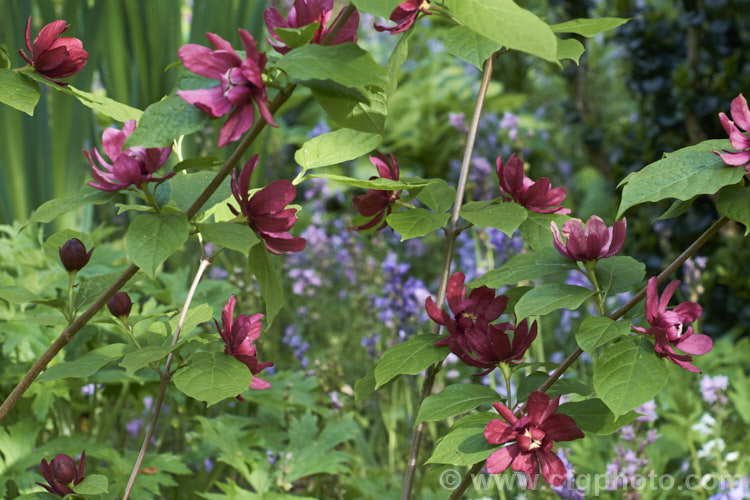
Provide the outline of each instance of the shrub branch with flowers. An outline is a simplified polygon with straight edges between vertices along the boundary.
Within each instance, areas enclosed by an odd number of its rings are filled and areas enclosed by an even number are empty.
[[[0,299],[8,304],[57,310],[62,318],[60,336],[13,375],[19,380],[0,406],[0,421],[17,419],[18,408],[35,386],[70,377],[89,378],[113,362],[124,378],[148,371],[159,388],[146,409],[150,413],[138,454],[131,453],[128,480],[113,473],[116,460],[103,451],[98,440],[76,460],[63,452],[41,463],[42,485],[50,494],[132,498],[159,493],[148,476],[169,465],[149,465],[149,454],[168,391],[211,405],[262,405],[277,382],[268,377],[279,364],[261,353],[285,301],[279,270],[285,260],[314,246],[298,229],[298,188],[322,179],[368,191],[349,200],[355,217],[347,230],[383,240],[392,229],[405,241],[444,231],[444,259],[434,296],[420,297],[431,333],[422,333],[389,346],[350,390],[362,402],[407,376],[419,375],[420,386],[410,386],[418,405],[414,408],[401,496],[407,500],[431,463],[469,468],[447,497],[460,499],[482,466],[488,474],[523,473],[528,490],[537,489],[539,475],[555,489],[567,485],[569,467],[557,443],[590,439],[634,426],[640,410],[670,383],[670,364],[700,374],[701,357],[711,357],[713,341],[695,325],[703,310],[697,302],[672,300],[681,281],[668,279],[731,219],[750,227],[745,179],[748,163],[750,111],[742,94],[731,102],[731,118],[718,116],[730,139],[710,140],[669,153],[623,179],[618,218],[609,223],[593,214],[584,224],[566,204],[567,189],[529,176],[520,155],[497,156],[493,199],[473,200],[468,187],[477,133],[494,70],[511,50],[535,56],[541,65],[577,61],[585,47],[576,40],[613,29],[628,21],[614,18],[574,19],[554,26],[508,0],[355,1],[334,12],[333,0],[297,0],[286,14],[270,6],[263,15],[273,53],[262,52],[263,43],[238,26],[241,51],[217,33],[205,33],[211,47],[187,43],[174,55],[184,68],[173,93],[142,111],[115,100],[73,88],[64,81],[86,65],[85,40],[59,36],[70,27],[61,19],[45,26],[31,44],[31,17],[26,24],[25,68],[0,67],[0,102],[32,116],[41,96],[40,86],[66,93],[121,126],[108,126],[101,135],[101,149],[83,150],[93,179],[76,194],[47,202],[30,215],[30,224],[45,224],[84,206],[119,203],[120,212],[133,212],[123,238],[129,267],[94,277],[81,274],[102,246],[91,246],[91,235],[69,229],[49,237],[67,274],[67,290],[61,297],[31,292],[22,281],[0,288]],[[483,69],[456,187],[442,179],[411,177],[382,143],[400,70],[409,52],[409,38],[425,19],[451,24],[450,53]],[[646,265],[621,253],[629,236],[624,213],[636,205],[670,199],[685,201],[717,193],[721,217],[659,275],[646,278]],[[282,125],[295,90],[312,97],[338,127],[303,142],[280,179],[253,189],[266,158],[248,152],[266,128]],[[209,267],[226,252],[241,255],[258,286],[265,310],[241,310],[240,288],[224,297],[221,313],[197,301],[196,290]],[[469,270],[453,264],[461,234],[472,228],[490,228],[510,238],[520,232],[526,250],[466,282]],[[181,313],[172,317],[131,299],[150,280],[156,281],[168,261],[196,243],[202,248],[188,293],[173,305]],[[585,303],[595,307],[570,334],[579,347],[552,367],[532,353],[559,310],[586,311]],[[357,28],[365,14],[388,15],[394,25],[374,23],[375,31],[400,38],[384,67],[357,43]],[[208,157],[183,158],[182,140],[221,118],[216,148],[235,147],[223,165]],[[92,350],[77,360],[58,360],[61,351],[104,325],[126,340]],[[503,388],[475,383],[435,384],[449,354],[469,367],[474,377],[499,375]],[[228,457],[224,462],[239,469],[249,491],[265,494],[272,487],[257,478],[264,466],[238,466]],[[367,181],[331,168],[368,155],[371,175]],[[341,471],[337,462],[327,468],[290,471],[280,490],[295,493],[294,481],[312,474]],[[585,352],[594,366],[584,378],[563,376]],[[298,436],[317,433],[315,417],[308,413],[293,422]],[[423,439],[429,422],[453,423],[435,443]],[[319,437],[332,448],[349,438],[326,426]],[[566,272],[581,275],[577,284],[561,284],[549,278]],[[616,310],[607,299],[624,291],[636,293]],[[196,334],[193,329],[212,318],[218,332]],[[273,434],[274,422],[262,421],[256,432]],[[196,420],[209,429],[211,421],[196,414]],[[491,404],[497,412],[475,411]],[[645,298],[645,317],[637,308]],[[94,462],[95,475],[83,470]]]

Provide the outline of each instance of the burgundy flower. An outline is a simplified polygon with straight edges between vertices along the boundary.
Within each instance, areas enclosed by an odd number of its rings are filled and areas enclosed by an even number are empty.
[[[305,249],[306,239],[299,237],[292,237],[288,232],[294,225],[296,221],[296,209],[286,207],[296,197],[296,187],[288,180],[278,180],[259,190],[250,198],[249,193],[249,185],[251,176],[258,162],[258,154],[250,158],[237,178],[236,171],[232,173],[231,188],[234,197],[240,207],[240,212],[230,205],[230,210],[236,215],[242,214],[247,220],[247,225],[253,229],[265,242],[266,246],[272,253],[279,254],[283,252],[297,252]]]
[[[84,480],[85,451],[83,451],[77,469],[74,459],[67,455],[63,454],[58,454],[49,464],[46,459],[42,459],[40,466],[42,475],[48,484],[36,483],[44,488],[51,493],[64,497],[65,495],[74,493],[69,484],[77,485]]]
[[[213,117],[220,117],[232,112],[220,131],[218,143],[219,148],[237,140],[252,126],[254,119],[253,101],[267,124],[277,126],[268,107],[268,99],[262,77],[267,61],[266,54],[258,52],[254,39],[246,30],[238,29],[247,57],[242,60],[230,43],[214,33],[205,33],[207,37],[216,50],[194,44],[188,44],[181,47],[178,52],[179,57],[187,69],[201,76],[219,80],[219,85],[208,89],[180,90],[176,93],[183,99]]]
[[[392,34],[397,34],[408,30],[414,23],[420,12],[428,15],[432,14],[429,11],[430,5],[427,0],[407,0],[394,9],[390,16],[390,20],[398,24],[392,27],[387,27],[382,25],[374,24],[374,28],[378,31],[388,31]]]
[[[658,355],[667,359],[681,367],[693,372],[700,373],[699,369],[690,363],[692,359],[691,355],[703,355],[712,350],[712,339],[706,335],[695,333],[692,327],[687,325],[700,317],[702,310],[701,306],[694,302],[685,302],[681,303],[671,310],[667,310],[668,303],[681,281],[673,281],[667,286],[659,298],[656,276],[648,281],[646,305],[646,316],[651,328],[633,327],[636,331],[655,336],[655,349]],[[677,354],[673,348],[677,348],[686,354]]]
[[[60,259],[67,272],[79,271],[88,263],[94,249],[93,247],[87,252],[84,244],[76,237],[65,242],[62,247],[59,248],[59,253]]]
[[[110,300],[108,301],[107,306],[111,314],[117,317],[128,317],[131,311],[133,303],[129,296],[126,292],[116,292]]]
[[[537,335],[537,323],[533,323],[530,329],[525,319],[514,328],[511,323],[489,324],[504,312],[508,298],[504,296],[495,297],[495,290],[484,286],[476,288],[467,297],[463,273],[455,273],[449,278],[447,290],[448,303],[452,313],[438,308],[430,296],[426,300],[426,309],[431,319],[437,323],[446,327],[450,335],[435,345],[448,346],[452,352],[468,365],[486,369],[477,375],[483,375],[490,372],[502,362],[510,363],[520,360]],[[509,334],[510,330],[514,332],[512,343]]]
[[[104,151],[111,161],[110,164],[94,147],[90,152],[82,150],[84,155],[90,163],[94,182],[87,183],[92,187],[106,191],[114,191],[124,189],[132,185],[142,188],[144,183],[164,180],[175,176],[174,172],[159,178],[153,177],[154,173],[163,165],[171,153],[171,146],[164,148],[147,148],[136,146],[123,151],[123,147],[127,138],[136,129],[136,123],[133,119],[124,123],[122,130],[111,127],[104,130],[102,137],[102,144]],[[92,156],[103,170],[98,169],[93,161]]]
[[[571,211],[561,206],[565,198],[567,190],[561,187],[552,188],[549,178],[543,177],[535,182],[524,175],[524,166],[522,161],[513,154],[509,158],[508,163],[504,164],[501,157],[497,156],[496,169],[502,197],[506,200],[511,200],[534,212],[543,213],[550,213],[567,214]]]
[[[512,443],[493,452],[486,461],[486,471],[493,474],[502,473],[510,466],[513,470],[529,475],[528,489],[531,489],[540,470],[549,484],[553,486],[560,486],[566,478],[567,471],[561,459],[550,450],[555,442],[581,439],[585,436],[570,416],[556,413],[560,399],[559,395],[551,400],[550,396],[540,391],[533,391],[525,405],[526,415],[521,412],[520,417],[516,417],[510,409],[501,403],[493,404],[503,420],[495,419],[489,422],[483,434],[490,444]]]
[[[256,349],[253,343],[260,337],[262,325],[260,321],[264,314],[256,314],[250,317],[243,314],[233,319],[236,300],[233,294],[222,311],[222,328],[214,318],[218,331],[225,343],[225,353],[234,357],[247,366],[253,375],[250,388],[258,390],[267,389],[271,387],[270,383],[255,376],[266,368],[274,366],[274,362],[258,362]],[[238,397],[242,402],[242,397]]]
[[[51,81],[59,85],[64,86],[69,84],[54,79],[69,77],[80,71],[87,62],[88,54],[82,47],[82,42],[78,39],[70,37],[60,37],[61,34],[67,30],[69,26],[65,20],[57,20],[44,26],[35,39],[32,47],[30,40],[31,15],[27,22],[25,34],[26,44],[30,57],[22,50],[18,50],[19,55],[40,74]]]
[[[319,45],[331,29],[327,25],[332,13],[333,0],[296,0],[291,8],[287,19],[283,18],[276,8],[270,7],[265,10],[264,16],[265,24],[272,38],[268,38],[269,42],[278,53],[285,54],[291,50],[275,32],[275,28],[300,28],[316,22],[319,24],[310,43]],[[359,22],[359,15],[356,8],[344,24],[339,33],[331,40],[329,45],[335,45],[347,42],[357,42],[357,30]],[[332,25],[338,21],[343,11],[335,19]]]
[[[750,109],[746,100],[741,93],[731,102],[731,115],[734,121],[730,120],[722,111],[719,115],[723,127],[729,136],[730,141],[733,147],[740,151],[729,151],[719,152],[714,150],[714,153],[720,156],[725,164],[732,166],[745,166],[749,175],[750,173],[750,134]],[[740,129],[745,130],[744,134]]]
[[[386,225],[385,218],[391,213],[393,204],[398,200],[402,190],[397,191],[369,189],[366,194],[355,197],[352,201],[353,207],[362,215],[366,217],[373,217],[363,225],[348,227],[349,230],[363,231],[372,228],[381,223],[377,230],[383,229]],[[376,167],[381,178],[399,181],[399,167],[392,153],[390,153],[390,161],[382,153],[376,152],[374,156],[369,156],[370,161]],[[378,179],[378,176],[372,176],[370,180]]]
[[[597,215],[590,217],[586,224],[585,231],[581,219],[572,219],[565,222],[562,227],[562,233],[567,240],[563,244],[556,222],[551,221],[551,230],[553,234],[553,244],[560,254],[571,259],[584,262],[612,256],[616,254],[621,250],[625,240],[626,224],[626,219],[618,220],[610,229]]]

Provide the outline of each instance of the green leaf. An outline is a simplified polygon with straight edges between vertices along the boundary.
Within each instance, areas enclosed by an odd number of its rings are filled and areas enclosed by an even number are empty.
[[[745,227],[745,237],[750,233],[750,190],[740,185],[725,187],[719,194],[717,206],[719,212],[723,215],[744,225]]]
[[[448,211],[454,205],[456,194],[456,189],[448,184],[447,182],[441,179],[435,179],[434,182],[427,185],[421,190],[417,196],[418,200],[437,213]]]
[[[275,317],[281,309],[283,305],[284,293],[280,278],[270,258],[269,252],[264,244],[252,246],[249,256],[249,268],[256,278],[260,286],[262,295],[266,308],[265,320],[266,324],[266,329],[269,329]]]
[[[615,416],[601,399],[595,398],[580,401],[567,403],[560,405],[558,412],[563,413],[573,418],[580,429],[585,432],[592,432],[601,435],[611,434],[620,428],[634,421],[640,415],[635,412],[631,411],[617,418]]]
[[[114,343],[91,351],[87,353],[82,357],[72,361],[63,362],[49,367],[38,377],[37,382],[50,381],[67,378],[86,378],[93,374],[110,362],[121,357],[132,349],[130,345],[119,343]]]
[[[363,132],[384,135],[384,126],[387,115],[386,95],[384,91],[377,87],[366,87],[361,94],[366,98],[367,102],[357,99],[334,95],[318,90],[313,90],[312,94],[331,119],[343,127]]]
[[[581,55],[585,52],[585,48],[581,42],[573,38],[569,38],[567,39],[558,39],[557,52],[557,56],[559,60],[567,59],[571,60],[578,64]]]
[[[425,399],[419,409],[415,424],[425,421],[439,421],[474,409],[484,403],[493,403],[501,399],[495,390],[486,386],[467,384],[454,384],[447,387],[437,394],[429,396]]]
[[[305,142],[300,149],[296,151],[294,157],[296,162],[306,170],[337,164],[358,158],[374,150],[382,141],[382,135],[347,129],[341,129],[319,135]]]
[[[190,227],[184,214],[174,214],[161,213],[157,214],[143,214],[136,216],[130,224],[126,233],[126,245],[129,258],[149,275],[154,276],[157,268],[173,253],[180,248],[187,239]]]
[[[515,310],[518,321],[532,315],[543,315],[562,308],[572,310],[578,309],[585,300],[593,295],[593,291],[580,286],[561,284],[544,284],[534,288],[525,294],[521,298],[516,305]]]
[[[247,366],[233,357],[222,352],[199,352],[192,356],[185,367],[179,369],[172,378],[177,389],[192,398],[206,402],[208,407],[228,398],[233,398],[248,389],[253,377]]]
[[[386,71],[388,78],[388,83],[385,88],[386,94],[389,98],[393,96],[398,86],[398,80],[400,72],[400,69],[408,57],[408,42],[410,35],[411,37],[412,29],[402,34],[398,42],[394,48],[390,56],[386,65]]]
[[[597,348],[613,340],[627,335],[630,331],[630,321],[614,321],[607,317],[586,317],[581,323],[575,335],[576,341],[581,349],[590,354]]]
[[[542,214],[529,211],[526,219],[519,228],[521,235],[526,243],[530,245],[535,250],[539,250],[543,248],[553,248],[553,239],[550,227],[551,221],[555,221],[559,228],[563,223],[570,219],[567,215],[559,214]]]
[[[405,189],[414,189],[424,187],[430,185],[436,181],[433,179],[425,179],[418,177],[402,178],[397,181],[380,177],[370,180],[363,180],[335,174],[311,174],[306,177],[313,178],[324,178],[335,182],[365,189],[388,190],[394,191]]]
[[[61,86],[53,83],[32,71],[28,71],[23,74],[43,84],[56,91],[73,96],[83,105],[118,122],[125,122],[129,120],[137,120],[142,116],[142,111],[107,97],[102,93],[92,93],[80,90],[71,85]]]
[[[161,360],[167,356],[174,346],[146,346],[129,353],[124,356],[119,365],[126,369],[129,374],[133,374],[140,369],[149,366],[150,363]]]
[[[445,5],[457,21],[461,24],[501,46],[531,54],[551,62],[557,62],[557,39],[548,25],[531,12],[520,7],[511,0],[446,0]]]
[[[660,216],[656,220],[665,220],[674,218],[678,217],[682,215],[691,207],[697,196],[696,196],[688,200],[678,200],[674,201],[666,211]]]
[[[355,395],[355,402],[361,402],[369,398],[369,397],[375,390],[375,384],[374,367],[372,364],[368,369],[365,375],[355,381],[354,387]]]
[[[7,50],[4,46],[0,46],[0,69],[10,69],[11,67],[11,62]]]
[[[291,49],[298,48],[311,42],[317,29],[319,28],[321,22],[314,22],[310,24],[299,28],[284,28],[278,27],[274,28],[274,31],[279,38]]]
[[[126,140],[124,148],[129,148],[135,146],[141,146],[150,148],[170,146],[176,138],[196,132],[204,128],[209,122],[211,117],[194,106],[188,103],[177,95],[166,96],[159,101],[148,106],[139,120],[137,128]]]
[[[394,345],[386,351],[376,365],[374,372],[376,383],[376,389],[381,387],[395,377],[403,374],[412,375],[418,374],[434,363],[443,360],[448,352],[448,347],[440,347],[433,345],[442,338],[431,334],[422,334],[414,337],[402,343]]]
[[[199,157],[187,159],[180,162],[175,165],[172,170],[175,172],[186,170],[205,170],[214,168],[225,164],[215,156],[207,156],[205,157]]]
[[[184,211],[188,209],[201,193],[210,183],[215,177],[217,173],[211,172],[197,172],[184,175],[179,175],[175,176],[168,181],[172,188],[171,199],[175,202],[179,209]],[[232,196],[230,186],[230,179],[228,176],[220,185],[198,212],[200,213],[223,201]]]
[[[629,21],[628,18],[603,17],[601,18],[580,18],[549,26],[553,32],[560,33],[574,33],[586,37],[592,37],[601,32],[611,30],[620,26]]]
[[[226,248],[237,251],[246,256],[251,248],[259,242],[260,240],[252,229],[244,225],[227,222],[221,222],[217,223],[211,223],[195,224],[205,240]]]
[[[728,149],[732,146],[728,140],[710,140],[666,154],[664,158],[648,165],[639,171],[630,174],[619,184],[624,186],[622,193],[622,198],[617,217],[619,219],[630,207],[647,202],[654,202],[669,198],[675,198],[679,200],[688,200],[699,194],[713,194],[725,186],[739,183],[745,173],[744,168],[726,166],[718,155],[714,154],[714,150]]]
[[[88,186],[87,185],[74,194],[61,198],[54,199],[44,203],[35,210],[31,216],[29,223],[48,223],[60,216],[79,208],[91,205],[99,205],[109,203],[116,193],[103,191]]]
[[[10,286],[0,286],[0,298],[10,303],[21,304],[29,303],[40,298],[41,297],[20,286],[8,285]]]
[[[615,416],[623,415],[654,397],[666,384],[668,380],[668,371],[664,360],[655,353],[653,344],[644,337],[632,337],[615,342],[608,347],[595,362],[593,381],[597,394],[613,412]]]
[[[482,202],[470,202],[462,206],[460,214],[466,220],[479,227],[492,227],[501,231],[510,237],[526,219],[528,214],[527,210],[515,203],[511,202],[506,202],[487,206]]]
[[[564,257],[553,248],[543,248],[536,251],[519,254],[513,257],[499,268],[491,270],[469,283],[473,287],[485,285],[491,288],[496,288],[517,283],[526,280],[534,280],[554,273],[576,269],[575,265],[572,260]]]
[[[382,17],[388,19],[393,11],[403,0],[353,0],[352,3],[356,6],[359,11],[369,13],[375,16]]]
[[[480,71],[483,69],[485,61],[495,52],[503,47],[497,43],[464,26],[459,25],[450,29],[445,36],[444,43],[446,51],[462,60],[476,66]]]
[[[75,493],[83,495],[100,495],[108,492],[108,481],[106,476],[97,474],[87,474],[82,482],[72,487]]]
[[[401,241],[416,237],[421,237],[437,229],[444,228],[450,218],[450,214],[446,213],[437,214],[423,208],[417,208],[390,214],[386,219],[389,226],[401,234]]]
[[[284,55],[276,62],[276,66],[287,74],[294,83],[325,92],[335,92],[346,97],[352,97],[352,93],[343,89],[363,89],[369,86],[385,87],[388,81],[383,68],[377,64],[369,53],[354,43],[349,42],[332,46],[326,46],[315,44],[300,47]],[[332,82],[338,85],[331,85],[325,82]]]
[[[609,295],[621,293],[630,290],[635,286],[642,282],[646,272],[645,264],[644,264],[628,256],[613,256],[613,257],[601,259],[596,263],[595,273],[600,289]]]
[[[586,396],[593,392],[593,388],[582,382],[575,379],[565,378],[561,378],[555,381],[547,393],[552,397],[562,394],[570,394],[574,393]],[[549,376],[546,372],[541,372],[537,371],[528,375],[521,380],[518,386],[517,399],[520,401],[525,401],[531,393],[539,389]]]
[[[450,464],[461,466],[470,466],[484,460],[501,446],[489,444],[484,436],[484,431],[485,426],[476,425],[474,426],[462,426],[452,430],[446,435],[438,441],[432,456],[428,459],[426,463]]]
[[[40,97],[40,90],[38,84],[21,73],[7,69],[0,69],[0,102],[12,107],[33,117],[34,110]]]

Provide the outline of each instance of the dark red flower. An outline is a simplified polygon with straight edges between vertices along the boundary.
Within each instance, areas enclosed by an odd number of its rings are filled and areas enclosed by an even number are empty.
[[[220,131],[218,143],[219,148],[237,140],[252,126],[254,119],[254,111],[253,102],[257,106],[261,116],[270,126],[277,126],[268,107],[268,99],[262,77],[267,61],[266,54],[258,52],[255,40],[246,30],[238,29],[245,51],[244,61],[227,41],[214,33],[206,33],[207,37],[216,50],[195,44],[188,44],[181,47],[178,52],[179,57],[187,69],[201,76],[219,80],[219,85],[208,89],[180,90],[177,93],[182,99],[213,117],[220,117],[232,112]]]
[[[559,457],[550,450],[555,442],[581,439],[585,436],[570,416],[556,413],[560,399],[559,395],[551,400],[550,396],[536,390],[530,395],[525,407],[526,415],[521,412],[517,418],[510,409],[501,403],[493,404],[503,420],[495,419],[489,422],[483,434],[490,444],[498,444],[513,443],[493,452],[486,461],[486,471],[493,474],[502,473],[510,466],[513,470],[529,475],[528,489],[531,489],[540,470],[549,484],[553,486],[560,486],[566,478],[567,470]]]
[[[243,314],[233,319],[234,308],[236,301],[233,294],[222,311],[222,326],[214,319],[218,331],[225,343],[225,353],[234,357],[248,367],[253,375],[250,388],[258,390],[267,389],[271,387],[270,383],[255,376],[266,368],[274,366],[274,362],[258,362],[256,349],[254,343],[260,336],[262,327],[261,320],[264,314],[256,314],[250,317]],[[243,399],[238,395],[239,400]]]
[[[521,359],[537,335],[537,325],[535,321],[530,329],[525,319],[514,328],[511,323],[489,324],[503,314],[508,300],[506,296],[495,296],[495,290],[484,286],[473,289],[467,298],[464,284],[465,276],[461,273],[455,273],[448,279],[447,298],[452,314],[443,309],[439,309],[430,296],[426,300],[426,309],[431,319],[437,323],[446,327],[450,335],[435,345],[448,346],[452,352],[468,365],[486,369],[480,375],[488,373],[503,362],[510,363]],[[508,332],[514,332],[512,342]]]
[[[732,146],[739,151],[731,151],[725,150],[721,152],[714,150],[714,153],[720,156],[725,164],[732,166],[745,166],[747,172],[750,174],[750,134],[750,108],[746,100],[741,93],[736,98],[732,100],[730,109],[731,115],[734,121],[728,119],[725,113],[719,113],[720,120],[723,127],[728,135]],[[740,129],[745,130],[744,134]]]
[[[59,253],[60,259],[67,272],[79,271],[88,263],[94,249],[93,247],[87,252],[84,244],[78,238],[72,238],[64,243],[62,247],[59,248]]]
[[[685,369],[693,372],[700,373],[699,369],[690,363],[692,359],[691,355],[703,355],[712,350],[712,339],[707,335],[695,333],[692,327],[687,325],[698,319],[702,312],[701,306],[694,302],[685,302],[681,303],[671,310],[667,310],[668,303],[681,281],[672,281],[664,290],[660,298],[658,292],[657,277],[651,277],[647,286],[646,313],[647,319],[651,327],[647,331],[645,328],[633,326],[636,331],[655,336],[655,350],[660,357],[665,357],[670,361]],[[674,347],[688,354],[677,354],[673,348]]]
[[[70,37],[60,37],[61,34],[67,30],[69,26],[65,20],[57,20],[44,26],[35,39],[32,47],[30,39],[31,15],[27,22],[25,34],[26,46],[30,55],[19,49],[18,52],[25,61],[32,66],[37,72],[56,84],[64,86],[69,84],[54,79],[69,77],[80,71],[87,62],[88,54],[82,47],[82,42],[78,39]]]
[[[372,228],[381,223],[377,230],[384,228],[387,224],[385,218],[392,212],[392,206],[399,198],[402,191],[397,191],[369,189],[366,194],[355,197],[352,201],[353,207],[362,215],[366,217],[373,217],[367,223],[357,226],[348,227],[349,230],[363,231]],[[381,178],[398,181],[399,179],[399,167],[392,153],[390,153],[390,160],[381,153],[377,151],[374,156],[369,156],[371,163],[376,167]],[[370,180],[378,179],[378,176],[372,176]]]
[[[415,22],[420,12],[426,15],[430,15],[429,9],[431,4],[426,0],[407,0],[394,9],[389,19],[398,25],[391,27],[375,24],[374,27],[377,31],[388,31],[392,34],[397,34],[408,30]]]
[[[578,219],[572,219],[565,222],[562,227],[562,234],[567,239],[564,243],[560,236],[560,231],[554,221],[551,222],[551,230],[553,234],[553,244],[560,254],[571,259],[584,262],[613,256],[621,250],[625,240],[626,218],[616,222],[609,229],[600,217],[594,215],[589,218],[584,231],[582,220]]]
[[[166,161],[171,153],[171,146],[164,148],[146,148],[137,146],[123,150],[125,141],[136,128],[136,120],[129,120],[123,124],[122,131],[112,127],[105,129],[102,135],[102,148],[112,163],[109,163],[94,147],[90,152],[83,150],[84,155],[90,164],[92,176],[95,182],[88,182],[90,186],[105,191],[114,191],[124,189],[132,185],[142,188],[144,183],[160,181],[168,179],[175,175],[174,171],[161,178],[152,176]],[[98,163],[101,169],[95,165],[92,156]]]
[[[247,220],[247,225],[253,229],[265,242],[266,246],[272,253],[279,254],[283,252],[297,252],[305,249],[306,239],[299,237],[292,237],[288,232],[294,225],[296,221],[296,209],[285,207],[294,200],[297,190],[289,180],[277,180],[256,192],[250,198],[249,191],[250,178],[258,162],[259,158],[257,154],[251,157],[243,168],[238,179],[235,170],[232,175],[231,188],[233,195],[240,207],[240,211],[229,205],[230,210],[236,215],[243,214]]]
[[[571,211],[561,206],[566,196],[567,188],[552,188],[549,178],[543,177],[535,182],[525,175],[523,162],[512,153],[506,165],[498,155],[496,162],[496,170],[502,197],[507,200],[511,200],[534,212],[547,213],[567,214]]]
[[[49,464],[46,459],[42,459],[40,466],[42,475],[48,484],[36,483],[44,488],[51,493],[64,497],[65,495],[74,493],[69,484],[77,485],[84,480],[85,451],[83,451],[77,469],[75,464],[75,460],[69,456],[64,454],[58,454]]]
[[[111,314],[117,317],[128,317],[131,311],[133,303],[129,296],[126,292],[116,292],[112,298],[108,301],[107,306]]]
[[[270,7],[265,10],[264,16],[265,24],[271,36],[268,40],[272,47],[281,54],[285,54],[291,50],[275,32],[275,28],[300,28],[316,22],[319,24],[310,43],[319,45],[331,29],[327,26],[333,7],[333,0],[296,0],[291,8],[287,19],[283,18],[276,8]],[[336,36],[330,41],[329,45],[335,45],[347,42],[356,42],[359,19],[359,15],[356,8]],[[343,11],[337,16],[332,25],[338,21]]]

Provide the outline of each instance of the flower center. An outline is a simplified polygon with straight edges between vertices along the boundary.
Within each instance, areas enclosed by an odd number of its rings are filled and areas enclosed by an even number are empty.
[[[529,438],[531,442],[528,446],[528,450],[534,450],[540,448],[542,443],[543,435],[541,436],[537,435],[542,431],[535,432],[533,435],[529,428],[526,428],[523,434],[525,437]],[[536,437],[534,434],[537,434]]]

